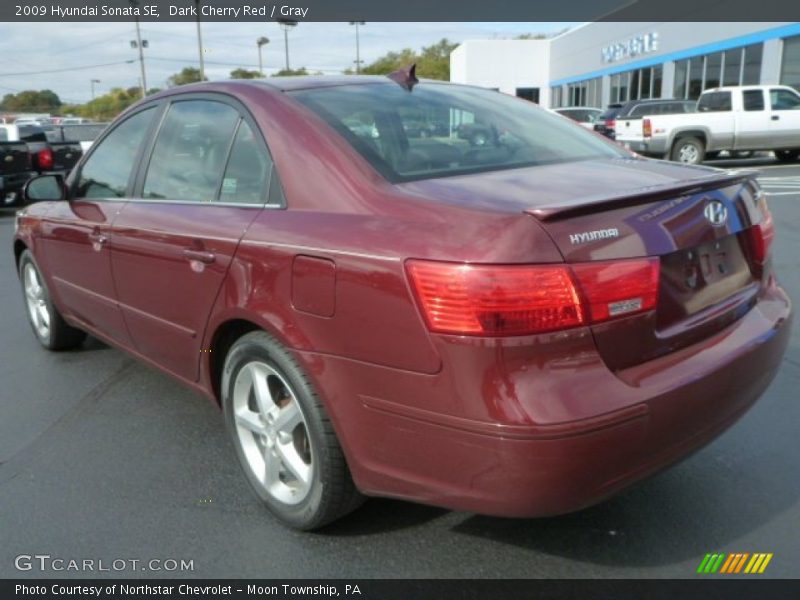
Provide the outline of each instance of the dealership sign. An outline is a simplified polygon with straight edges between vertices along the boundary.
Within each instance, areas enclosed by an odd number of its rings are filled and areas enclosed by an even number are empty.
[[[631,39],[624,42],[612,44],[601,49],[602,62],[609,63],[638,56],[656,51],[658,48],[658,34],[655,32],[639,35]]]

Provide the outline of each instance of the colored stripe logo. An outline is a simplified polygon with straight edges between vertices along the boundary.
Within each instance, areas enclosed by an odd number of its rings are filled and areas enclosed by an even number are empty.
[[[773,556],[773,553],[732,553],[728,554],[722,553],[710,553],[705,555],[696,572],[700,574],[759,574],[764,573]]]

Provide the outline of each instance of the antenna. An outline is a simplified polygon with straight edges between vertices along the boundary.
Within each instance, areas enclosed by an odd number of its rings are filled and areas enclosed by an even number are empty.
[[[415,72],[416,68],[416,64],[415,63],[404,69],[399,69],[387,75],[388,78],[394,81],[406,89],[410,92],[419,81],[416,76]]]

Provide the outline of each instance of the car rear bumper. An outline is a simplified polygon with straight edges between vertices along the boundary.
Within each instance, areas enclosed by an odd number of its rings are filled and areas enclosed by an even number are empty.
[[[666,140],[654,139],[648,140],[639,140],[633,141],[617,140],[629,149],[640,154],[651,156],[663,156],[667,153]]]
[[[682,458],[706,444],[735,422],[759,397],[774,378],[789,339],[791,315],[789,299],[781,289],[772,285],[746,316],[708,340],[615,374],[587,355],[546,370],[534,364],[515,372],[513,351],[493,349],[509,370],[507,379],[490,377],[478,357],[468,368],[457,358],[444,360],[439,375],[420,375],[318,355],[301,355],[329,394],[327,402],[357,484],[367,494],[395,497],[485,514],[521,517],[554,515],[581,509]],[[498,417],[492,420],[476,419],[469,414],[477,401]],[[539,423],[530,423],[529,414],[539,411]],[[456,378],[447,376],[453,364],[459,372]],[[446,412],[439,409],[450,399]]]

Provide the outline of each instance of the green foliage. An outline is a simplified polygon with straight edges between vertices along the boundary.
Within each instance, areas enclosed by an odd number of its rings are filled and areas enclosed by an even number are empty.
[[[100,121],[110,120],[129,106],[141,98],[141,89],[136,87],[126,89],[118,88],[113,88],[107,93],[94,99],[87,103],[82,105],[66,105],[62,106],[60,112],[63,114],[70,114],[82,117],[94,119]]]
[[[459,45],[444,38],[435,44],[422,48],[419,52],[406,48],[398,52],[390,52],[361,69],[362,74],[384,75],[416,63],[416,73],[418,77],[423,78],[443,80],[450,80],[450,53]]]
[[[173,75],[168,78],[167,81],[169,87],[175,87],[192,83],[201,82],[200,71],[198,68],[190,67],[185,67],[180,72]],[[202,80],[207,81],[207,77]]]
[[[0,104],[0,110],[19,112],[35,112],[48,113],[55,112],[61,107],[62,103],[58,96],[51,90],[28,90],[13,94],[6,94]]]
[[[230,71],[230,79],[254,79],[264,77],[259,71],[255,70],[250,70],[242,68],[238,68]]]
[[[271,76],[304,76],[310,74],[304,66],[299,69],[282,69]]]

